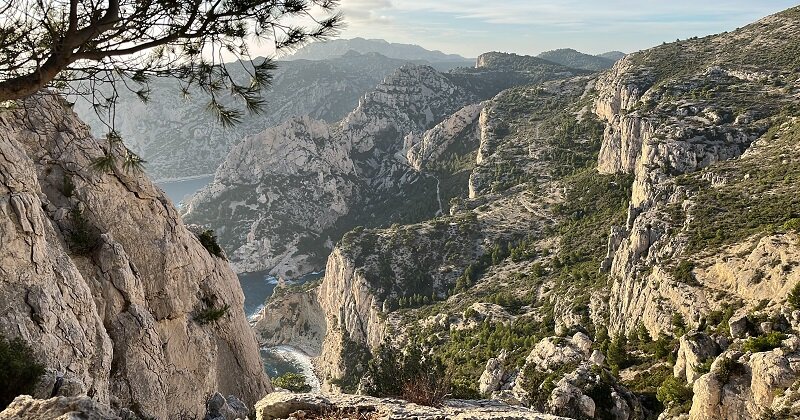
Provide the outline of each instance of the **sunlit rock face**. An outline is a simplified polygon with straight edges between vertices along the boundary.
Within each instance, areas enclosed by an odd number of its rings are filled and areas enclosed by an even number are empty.
[[[121,159],[107,171],[92,170],[92,160],[104,155],[104,145],[91,136],[88,129],[58,97],[43,95],[25,101],[18,109],[0,111],[0,267],[0,331],[7,338],[19,337],[30,344],[47,370],[34,396],[49,397],[52,392],[65,396],[90,395],[101,404],[132,409],[147,417],[170,418],[184,412],[203,416],[206,396],[219,391],[252,404],[272,388],[262,369],[256,340],[244,317],[242,292],[235,275],[225,260],[212,256],[185,226],[167,198],[140,171],[123,169]],[[203,318],[211,309],[227,308],[213,321]],[[110,153],[121,157],[124,149],[117,144]]]

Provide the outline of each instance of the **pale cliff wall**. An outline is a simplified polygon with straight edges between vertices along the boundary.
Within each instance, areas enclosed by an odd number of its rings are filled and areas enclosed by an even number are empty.
[[[103,146],[57,97],[42,97],[28,100],[17,109],[0,111],[0,304],[0,330],[6,337],[20,337],[30,343],[48,370],[37,396],[50,396],[57,375],[65,377],[61,395],[92,395],[102,403],[131,408],[143,415],[167,418],[183,411],[202,415],[206,396],[216,391],[236,395],[251,405],[272,388],[261,366],[256,340],[244,317],[242,291],[227,261],[213,257],[185,227],[167,198],[142,173],[124,170],[119,162],[108,174],[90,169],[92,160],[103,155]],[[215,323],[200,324],[194,317],[209,306],[218,307],[230,306],[228,313]],[[79,251],[74,236],[85,232],[89,246]],[[118,143],[110,153],[122,154],[122,146]],[[82,209],[83,219],[74,217],[74,209]]]

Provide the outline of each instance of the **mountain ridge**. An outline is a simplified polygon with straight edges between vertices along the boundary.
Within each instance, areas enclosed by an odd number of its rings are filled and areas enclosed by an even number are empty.
[[[418,45],[397,43],[391,43],[382,39],[351,38],[353,39],[338,39],[312,43],[291,54],[280,58],[286,60],[306,59],[313,60],[323,60],[345,55],[348,51],[355,51],[361,53],[379,53],[390,58],[409,60],[425,60],[433,63],[440,62],[471,62],[475,59],[466,58],[456,54],[446,54],[437,50],[428,50]]]

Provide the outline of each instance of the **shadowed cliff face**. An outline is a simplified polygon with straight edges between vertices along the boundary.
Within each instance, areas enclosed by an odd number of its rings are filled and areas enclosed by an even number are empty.
[[[206,397],[215,391],[235,395],[251,405],[272,389],[260,363],[257,343],[244,317],[242,291],[227,262],[210,254],[183,224],[169,200],[140,172],[122,169],[122,158],[106,172],[90,169],[92,160],[104,155],[106,145],[92,138],[86,126],[56,97],[41,96],[27,100],[14,109],[0,111],[0,304],[0,332],[7,337],[19,337],[31,344],[47,371],[35,396],[49,398],[57,378],[63,376],[60,395],[92,395],[103,404],[131,409],[144,417],[171,418],[179,413],[203,414]],[[222,314],[214,321],[203,318],[217,308]],[[124,147],[117,143],[110,152],[121,157]]]

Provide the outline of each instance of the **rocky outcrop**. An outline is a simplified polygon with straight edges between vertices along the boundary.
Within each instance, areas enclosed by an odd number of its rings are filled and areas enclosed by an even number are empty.
[[[597,165],[600,173],[633,173],[634,180],[627,224],[614,228],[614,240],[609,240],[609,256],[604,264],[613,280],[610,303],[611,331],[630,331],[641,321],[652,334],[668,333],[670,312],[679,311],[688,323],[695,325],[704,314],[719,308],[725,299],[718,299],[710,290],[727,290],[749,303],[755,303],[754,291],[748,281],[753,276],[731,277],[725,270],[744,271],[745,267],[715,257],[706,263],[716,266],[711,270],[692,273],[698,282],[676,282],[671,274],[675,259],[688,257],[683,254],[692,239],[688,226],[694,222],[692,215],[697,189],[674,180],[682,174],[703,174],[686,178],[701,179],[712,189],[738,180],[729,177],[731,165],[720,164],[761,149],[763,144],[752,145],[775,121],[771,117],[794,98],[788,92],[774,86],[774,81],[795,70],[780,63],[755,63],[752,55],[731,46],[749,38],[748,48],[787,49],[787,39],[796,39],[800,32],[790,10],[735,31],[701,40],[692,39],[628,55],[596,80],[594,112],[607,123]],[[739,92],[770,92],[771,99],[751,102],[732,92],[704,93],[718,86],[733,86]],[[670,54],[677,49],[683,51],[680,65]],[[721,55],[708,53],[709,44],[726,53]],[[676,219],[670,209],[679,209],[687,215]],[[726,286],[718,283],[723,277],[731,281]],[[741,240],[731,245],[738,246],[750,241]]]
[[[360,363],[359,355],[366,356],[366,352],[378,348],[384,338],[386,326],[381,315],[382,304],[372,291],[362,272],[357,271],[353,263],[339,249],[335,249],[328,260],[325,277],[318,290],[318,299],[320,307],[325,315],[327,328],[322,347],[322,353],[315,361],[326,386],[332,386],[331,379],[346,378],[367,366],[355,366]]]
[[[498,387],[486,388],[487,393],[492,391],[492,398],[514,404],[532,405],[549,413],[574,418],[597,418],[630,419],[644,418],[643,410],[636,397],[624,387],[616,382],[602,366],[602,361],[592,352],[592,340],[580,331],[571,338],[557,337],[545,338],[535,345],[513,382],[513,387],[509,392]]]
[[[244,317],[242,292],[236,277],[224,259],[213,257],[184,225],[169,201],[142,173],[122,167],[125,150],[118,142],[109,150],[91,136],[86,126],[56,97],[44,94],[0,113],[0,232],[3,245],[0,254],[0,333],[9,338],[18,337],[34,346],[35,355],[47,369],[35,397],[49,396],[55,390],[63,396],[89,395],[101,404],[131,409],[143,416],[170,417],[179,413],[202,413],[206,395],[218,391],[235,396],[251,404],[272,388],[261,367],[256,340]],[[106,154],[117,157],[117,163],[104,170],[93,169],[92,161]],[[214,309],[223,311],[216,321],[207,322],[202,315]]]
[[[259,342],[262,346],[274,346],[290,344],[312,357],[320,356],[322,349],[322,342],[326,334],[327,328],[325,313],[319,303],[318,296],[318,286],[307,291],[288,292],[279,296],[272,296],[253,319],[253,327],[257,334]]]
[[[364,418],[379,420],[388,419],[405,420],[436,420],[440,419],[469,420],[499,419],[508,420],[555,420],[563,418],[535,412],[521,407],[510,406],[494,401],[464,401],[458,400],[446,401],[442,407],[438,408],[418,405],[401,400],[354,395],[338,394],[325,395],[319,394],[297,394],[277,392],[267,396],[256,405],[257,420],[273,420],[291,418],[299,418],[327,413],[339,413],[345,415],[357,413]]]
[[[0,418],[11,420],[40,420],[44,419],[55,420],[121,420],[121,417],[109,408],[86,396],[76,397],[56,397],[45,400],[38,400],[26,395],[18,397],[4,410],[0,414]]]
[[[479,140],[478,120],[485,103],[467,105],[419,137],[411,133],[404,140],[407,150],[406,156],[410,165],[418,171],[422,171],[428,166],[436,163],[438,159],[451,147],[470,150],[475,148]]]
[[[491,396],[493,392],[509,388],[513,383],[504,365],[508,356],[507,350],[503,350],[496,358],[492,358],[488,360],[484,371],[479,380],[479,385],[478,389],[482,396]]]
[[[729,350],[718,357],[711,366],[711,371],[697,379],[694,384],[694,396],[690,413],[690,420],[709,419],[737,419],[760,418],[768,412],[789,418],[793,417],[792,412],[796,414],[797,407],[792,397],[796,392],[796,386],[800,372],[797,367],[800,362],[800,340],[792,335],[781,347],[767,352],[745,353]]]
[[[205,224],[214,227],[222,245],[228,250],[235,270],[239,272],[254,272],[272,268],[272,273],[289,279],[317,269],[317,260],[326,256],[331,239],[324,234],[343,216],[348,214],[357,191],[354,164],[350,156],[350,144],[334,134],[326,123],[306,117],[298,117],[246,139],[234,148],[217,171],[214,181],[189,201],[184,210],[184,219],[189,222]],[[301,242],[316,241],[316,246],[300,250]],[[290,187],[293,194],[285,194]]]
[[[703,333],[686,334],[680,338],[680,344],[676,361],[674,367],[674,376],[682,379],[686,379],[687,383],[691,385],[702,374],[700,370],[701,366],[717,356],[720,352],[719,345],[710,337]]]
[[[205,420],[229,420],[246,419],[250,412],[249,407],[233,395],[226,398],[218,392],[209,397],[206,403],[206,413]]]

